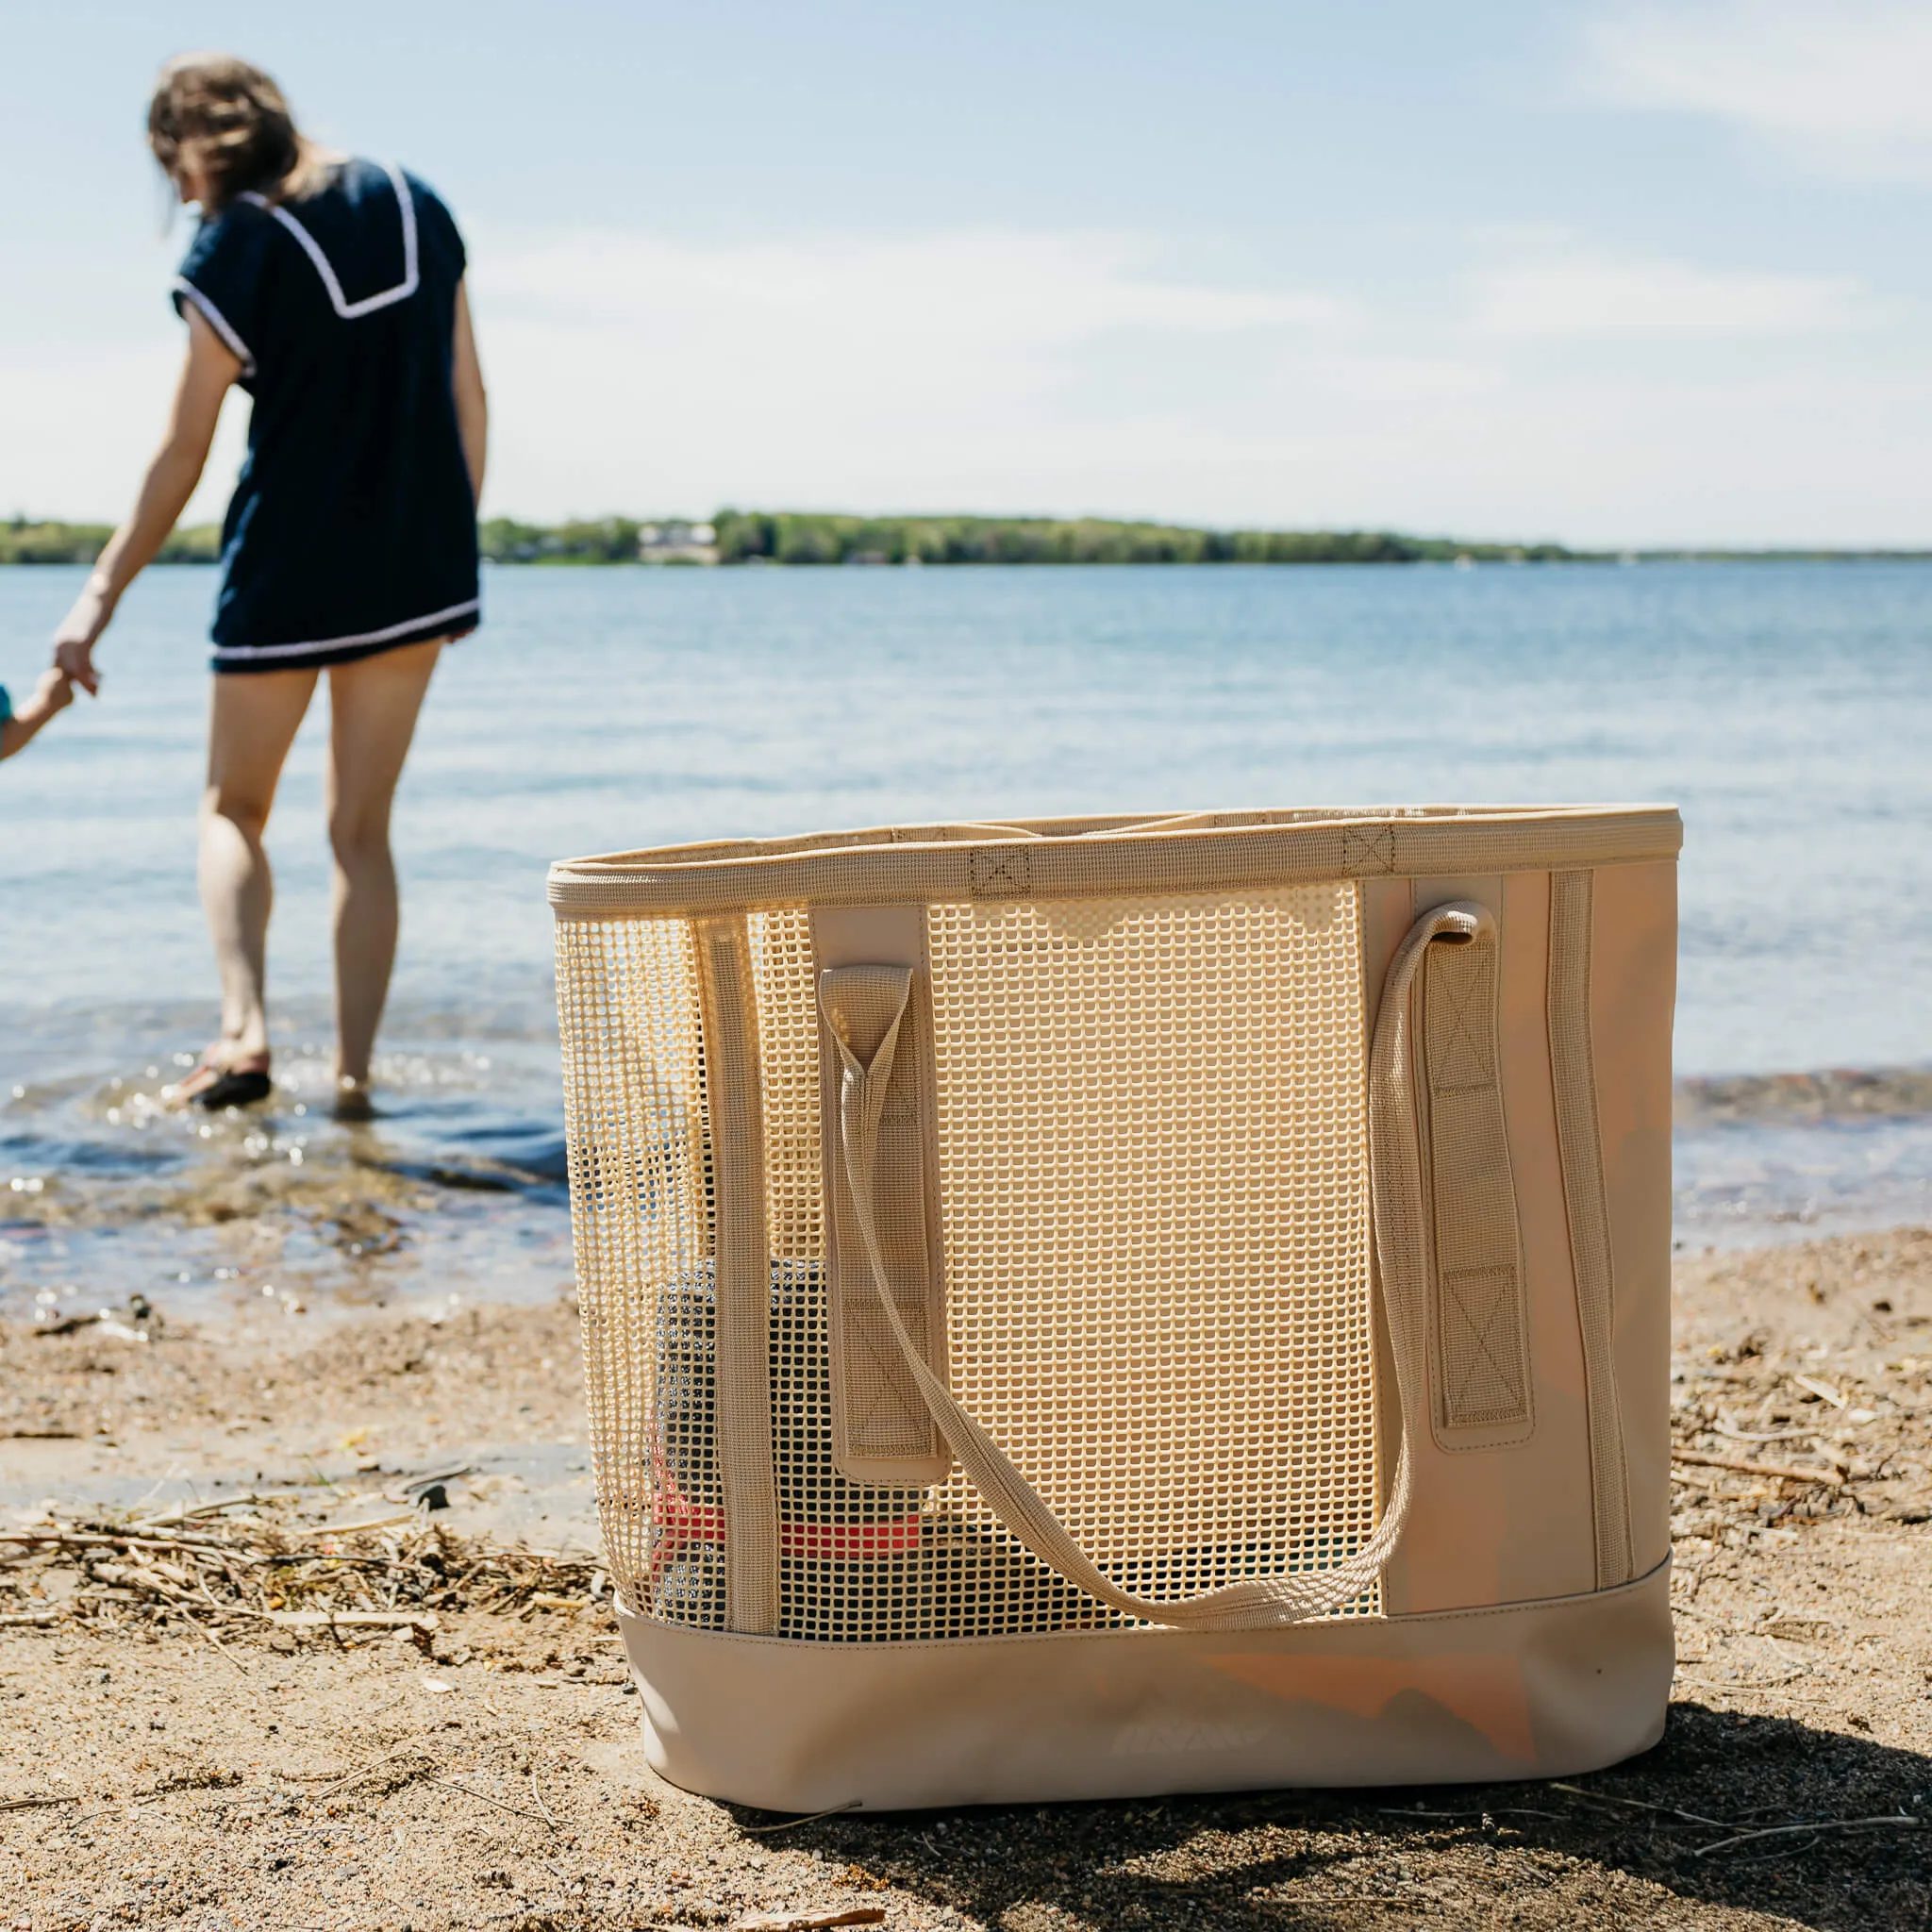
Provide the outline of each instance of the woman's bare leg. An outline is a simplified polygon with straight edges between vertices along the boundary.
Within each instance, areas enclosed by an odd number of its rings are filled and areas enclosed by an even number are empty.
[[[223,988],[222,1057],[228,1064],[265,1058],[269,1047],[265,1008],[265,948],[273,894],[272,872],[261,841],[284,762],[315,688],[316,672],[291,670],[217,675],[213,682],[208,781],[201,811],[198,878]]]
[[[331,667],[331,741],[325,796],[334,871],[338,1081],[365,1084],[393,962],[399,919],[397,890],[389,837],[391,803],[442,641],[436,640]]]

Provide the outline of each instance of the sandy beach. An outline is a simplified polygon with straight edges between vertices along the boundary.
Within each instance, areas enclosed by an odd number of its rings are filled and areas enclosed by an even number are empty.
[[[594,1544],[570,1302],[308,1326],[274,1310],[219,1328],[0,1330],[0,1482],[10,1499],[0,1572],[0,1896],[21,1932],[133,1924],[207,1927],[728,1926],[770,1913],[821,1923],[866,1909],[905,1929],[1451,1925],[1920,1927],[1932,1908],[1932,1231],[1678,1258],[1676,1361],[1678,1679],[1665,1743],[1629,1765],[1558,1785],[1232,1796],[787,1823],[676,1792],[648,1773]],[[334,1552],[275,1588],[230,1551]],[[388,1605],[387,1624],[300,1621],[300,1607]],[[131,1518],[170,1516],[178,1549],[130,1547]]]

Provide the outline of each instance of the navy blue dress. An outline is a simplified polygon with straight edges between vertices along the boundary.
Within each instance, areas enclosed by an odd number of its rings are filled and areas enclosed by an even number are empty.
[[[212,632],[217,673],[325,666],[476,627],[480,608],[475,508],[451,389],[455,299],[467,257],[453,217],[429,187],[399,169],[355,158],[339,167],[319,192],[281,206],[246,194],[201,225],[174,286],[174,303],[196,308],[242,363],[242,386],[253,395],[247,456],[223,527],[223,578]]]

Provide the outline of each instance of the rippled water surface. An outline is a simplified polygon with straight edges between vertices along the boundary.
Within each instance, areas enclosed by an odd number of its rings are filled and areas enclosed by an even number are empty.
[[[1924,1064],[1932,1044],[1932,568],[1791,565],[1487,570],[496,571],[487,582],[487,624],[441,671],[398,810],[407,926],[384,1060],[385,1117],[352,1132],[305,1111],[321,1090],[327,1044],[326,865],[318,806],[323,705],[297,743],[271,835],[278,893],[272,956],[284,1092],[261,1118],[208,1123],[157,1111],[151,1096],[213,1029],[212,980],[192,881],[211,573],[158,570],[138,585],[105,649],[107,697],[65,715],[0,784],[0,1307],[137,1288],[181,1302],[265,1291],[290,1306],[548,1293],[569,1274],[542,872],[552,858],[622,846],[928,818],[1266,804],[1672,799],[1686,811],[1678,1066],[1687,1074]],[[1771,1086],[1762,1102],[1679,1130],[1679,1224],[1685,1239],[1727,1239],[1931,1214],[1932,1128],[1908,1106],[1881,1119],[1787,1118]],[[0,671],[20,691],[81,573],[0,571]]]

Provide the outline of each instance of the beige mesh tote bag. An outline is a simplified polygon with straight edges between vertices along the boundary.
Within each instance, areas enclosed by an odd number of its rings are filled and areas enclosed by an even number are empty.
[[[1667,1595],[1670,1074],[1679,817],[1670,808],[1419,808],[913,826],[613,855],[553,869],[575,1233],[599,1508],[654,1763],[687,1789],[766,1808],[893,1807],[1261,1787],[1482,1780],[1578,1773],[1645,1748],[1660,1735],[1674,1657]]]

